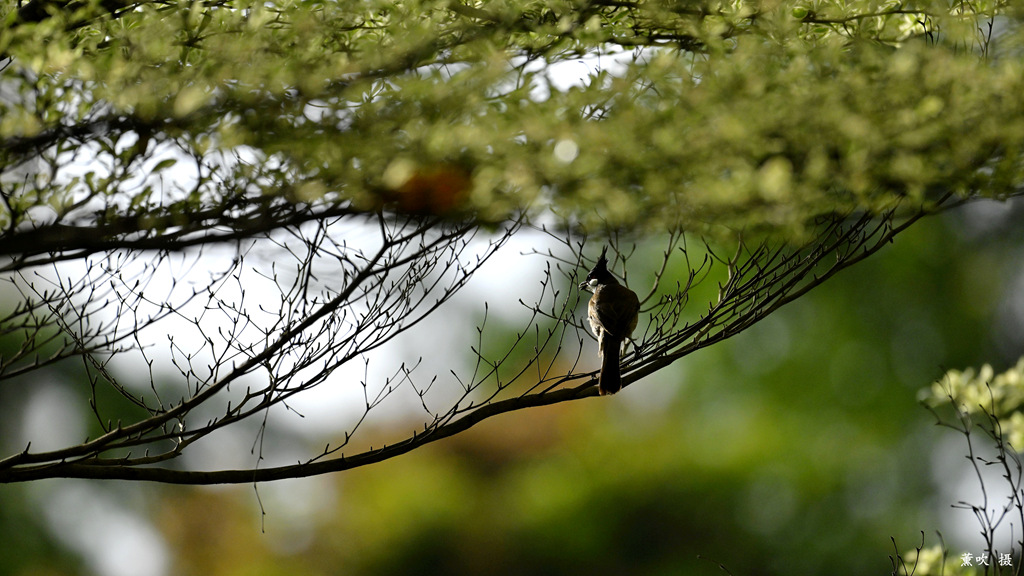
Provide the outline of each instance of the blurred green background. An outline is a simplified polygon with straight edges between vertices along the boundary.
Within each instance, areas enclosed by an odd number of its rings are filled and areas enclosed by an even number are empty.
[[[957,479],[938,475],[938,460],[962,458],[961,447],[917,401],[918,391],[950,369],[992,362],[998,369],[1014,363],[1022,352],[1024,308],[1018,290],[1024,241],[1014,206],[988,202],[920,222],[877,255],[843,273],[742,335],[697,353],[609,399],[592,399],[498,416],[458,436],[374,466],[326,477],[253,486],[196,488],[114,482],[52,481],[0,487],[0,575],[284,575],[445,574],[734,575],[889,574],[894,543],[904,552],[955,522],[971,527],[970,513],[948,514]],[[0,435],[12,437],[24,423],[25,387],[0,386]],[[76,375],[56,372],[48,386],[74,394]],[[953,554],[974,542],[946,541]],[[23,448],[1,441],[5,454]]]

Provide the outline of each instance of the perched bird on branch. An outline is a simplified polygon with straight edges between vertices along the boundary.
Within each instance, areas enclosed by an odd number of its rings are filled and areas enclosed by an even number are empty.
[[[625,340],[630,340],[638,322],[639,304],[638,296],[631,290],[618,282],[608,269],[605,246],[595,266],[588,274],[585,281],[578,286],[580,290],[588,290],[593,293],[588,305],[588,317],[591,328],[597,338],[601,363],[601,367],[598,385],[601,395],[613,394],[621,390],[621,377],[619,364],[621,347]]]

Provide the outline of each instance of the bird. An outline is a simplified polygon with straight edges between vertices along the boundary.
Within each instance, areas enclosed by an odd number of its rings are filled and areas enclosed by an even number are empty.
[[[579,284],[579,290],[588,290],[592,292],[588,307],[588,319],[592,330],[597,338],[601,365],[598,383],[599,395],[611,395],[621,390],[621,376],[619,364],[622,343],[626,340],[632,340],[632,333],[637,325],[640,305],[637,294],[620,283],[608,269],[607,248],[605,246],[594,267],[588,274],[585,281]]]

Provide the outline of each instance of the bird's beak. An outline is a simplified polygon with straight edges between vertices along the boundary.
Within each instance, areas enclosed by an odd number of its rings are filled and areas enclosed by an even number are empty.
[[[589,283],[585,281],[580,283],[578,287],[580,291],[581,290],[585,290],[589,289]]]

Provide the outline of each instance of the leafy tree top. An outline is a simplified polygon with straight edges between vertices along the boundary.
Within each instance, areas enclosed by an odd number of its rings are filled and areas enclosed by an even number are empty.
[[[817,216],[932,202],[948,194],[1004,196],[1019,187],[1024,121],[1020,12],[1008,2],[883,2],[619,1],[501,2],[417,1],[34,1],[7,9],[0,52],[10,59],[4,77],[0,139],[6,168],[45,158],[40,176],[4,183],[3,225],[13,228],[33,217],[32,206],[46,206],[58,220],[71,225],[109,224],[114,213],[136,218],[129,231],[150,237],[210,222],[194,215],[207,210],[249,219],[287,204],[355,211],[389,210],[463,216],[493,222],[553,211],[567,221],[598,227],[766,228],[798,233]]]

